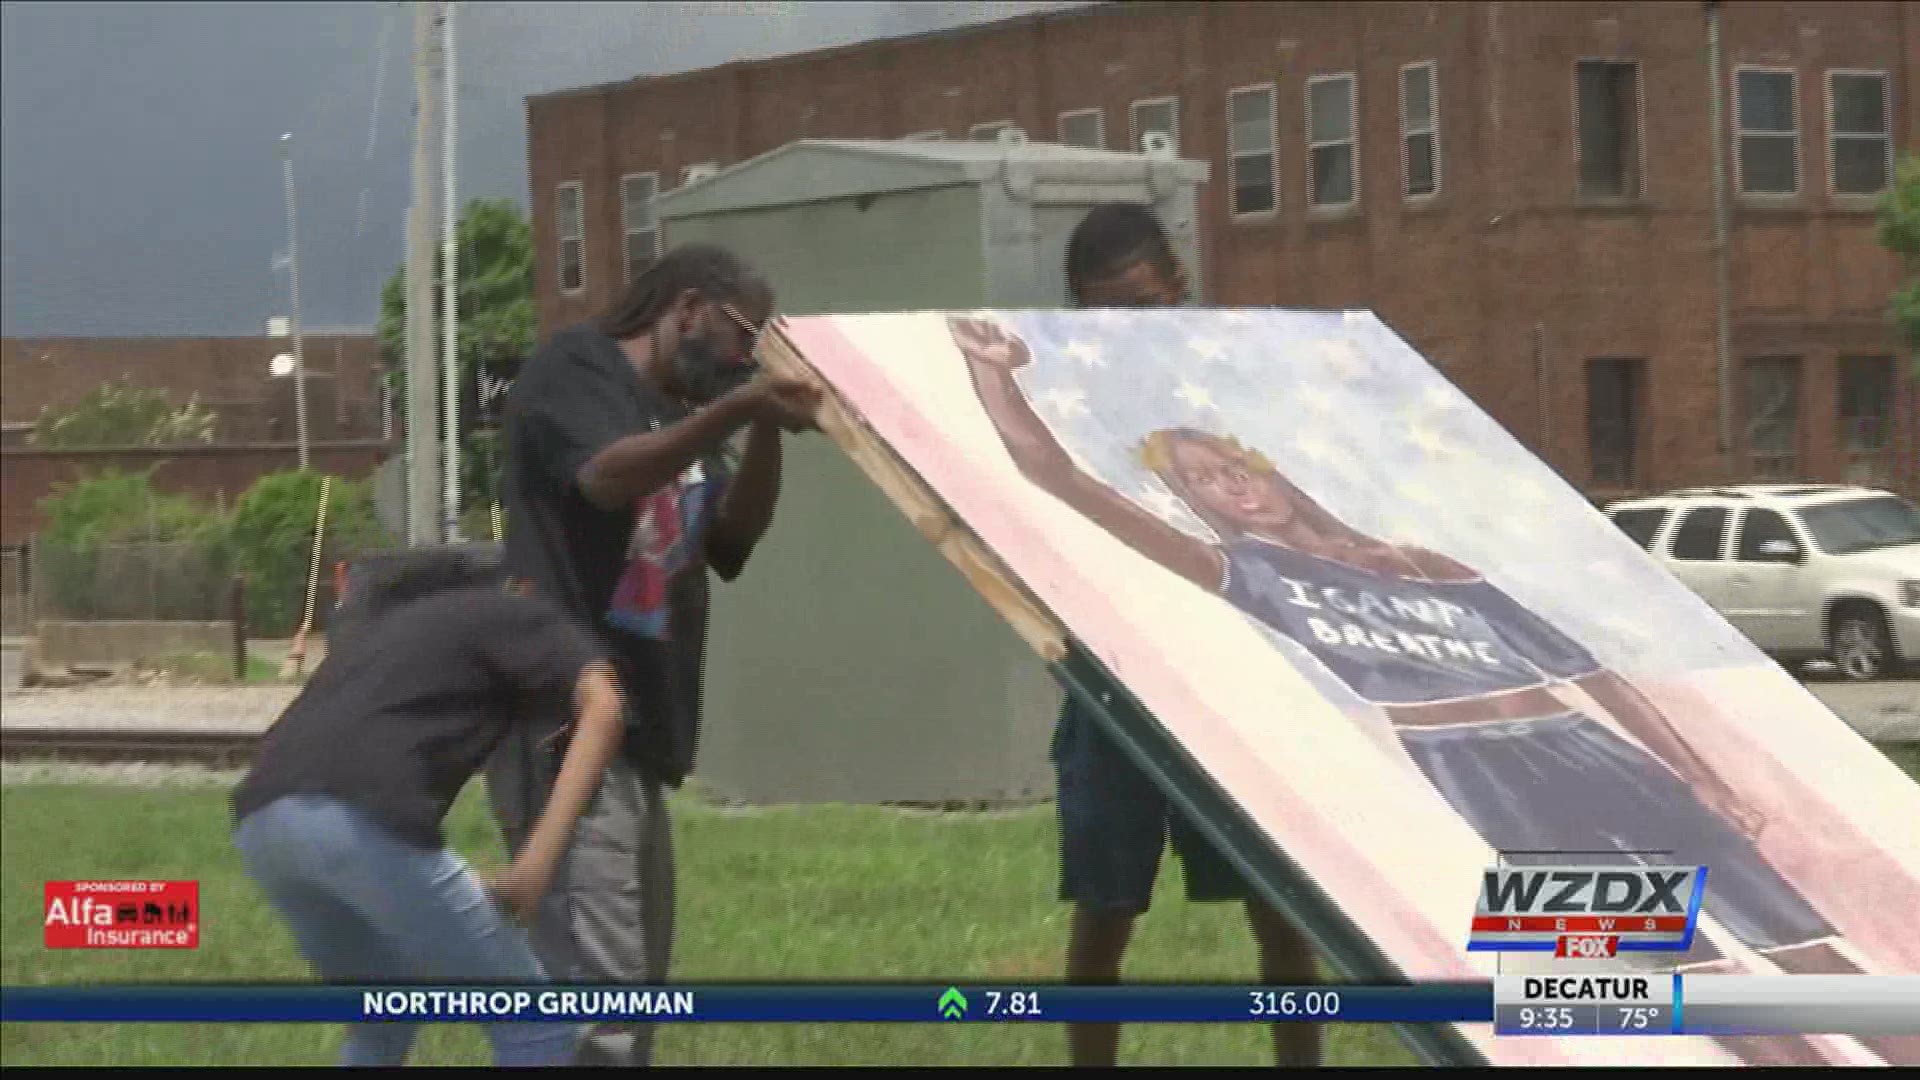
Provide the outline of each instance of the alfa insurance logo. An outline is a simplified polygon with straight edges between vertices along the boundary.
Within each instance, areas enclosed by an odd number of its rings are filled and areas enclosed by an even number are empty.
[[[97,880],[93,881],[45,881],[43,936],[46,948],[197,948],[199,938],[198,881]]]

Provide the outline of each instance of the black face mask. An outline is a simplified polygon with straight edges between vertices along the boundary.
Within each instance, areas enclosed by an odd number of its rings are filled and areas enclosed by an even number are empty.
[[[750,363],[725,363],[705,339],[689,338],[680,343],[674,358],[675,371],[689,402],[698,405],[708,404],[751,380],[754,374],[754,366]]]

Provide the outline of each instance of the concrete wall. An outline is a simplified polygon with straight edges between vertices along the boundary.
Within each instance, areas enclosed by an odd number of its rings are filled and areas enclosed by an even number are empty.
[[[56,669],[84,666],[122,666],[184,654],[201,653],[231,656],[235,629],[230,621],[192,622],[108,621],[83,622],[39,621],[35,629],[35,659],[40,667]]]

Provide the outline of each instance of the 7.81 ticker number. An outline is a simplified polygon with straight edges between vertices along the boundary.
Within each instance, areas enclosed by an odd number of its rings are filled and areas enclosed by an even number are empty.
[[[1339,994],[1334,991],[1250,991],[1250,1017],[1262,1019],[1324,1019],[1338,1016],[1341,1007]]]

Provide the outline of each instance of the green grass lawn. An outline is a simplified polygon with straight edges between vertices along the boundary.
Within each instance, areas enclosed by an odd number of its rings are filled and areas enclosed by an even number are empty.
[[[161,659],[156,666],[174,675],[195,679],[210,685],[221,685],[234,683],[232,657],[208,652],[173,654]],[[281,682],[279,665],[250,651],[246,659],[246,672],[244,681],[248,684],[268,684]]]
[[[850,805],[725,811],[682,795],[675,802],[679,892],[674,981],[882,980],[1027,982],[1056,978],[1062,966],[1068,909],[1055,902],[1055,827],[1050,806],[1002,815],[938,815]],[[139,788],[39,784],[6,786],[0,824],[0,981],[7,985],[122,982],[300,980],[311,978],[287,934],[241,870],[226,838],[225,788]],[[1065,1064],[1064,1030],[1056,1025],[750,1025],[664,1024],[655,1060],[663,1064],[968,1065]],[[11,1025],[0,1026],[0,1060],[7,1065],[323,1065],[332,1063],[341,1029],[317,1025]],[[195,951],[45,950],[41,944],[42,880],[123,877],[200,880],[203,939]],[[1253,946],[1237,907],[1185,904],[1171,859],[1153,910],[1143,920],[1126,971],[1133,980],[1254,982]],[[1272,1061],[1265,1029],[1254,1025],[1142,1025],[1126,1029],[1121,1050],[1124,1064],[1259,1065]],[[1389,1028],[1352,1025],[1330,1030],[1328,1058],[1339,1064],[1414,1064]],[[469,789],[449,821],[449,840],[478,865],[502,861],[480,791]],[[486,1064],[489,1055],[477,1027],[442,1025],[426,1028],[412,1060],[418,1064]]]
[[[887,980],[1032,982],[1054,978],[1061,971],[1067,909],[1055,901],[1055,825],[1048,805],[1010,814],[926,814],[852,805],[726,811],[684,795],[674,799],[679,891],[675,981]],[[144,788],[38,783],[0,790],[0,984],[285,981],[311,978],[286,932],[241,871],[226,838],[225,787]],[[750,1025],[664,1024],[656,1059],[660,1064],[971,1065],[1065,1064],[1064,1033],[1056,1025]],[[0,1026],[0,1061],[7,1065],[322,1065],[331,1063],[340,1029],[313,1025],[12,1025]],[[203,941],[195,951],[46,951],[41,944],[42,880],[123,877],[200,880]],[[1129,979],[1250,983],[1255,977],[1252,945],[1237,907],[1186,904],[1170,859],[1153,909],[1143,920],[1128,960]],[[1121,1059],[1126,1064],[1258,1065],[1270,1062],[1266,1030],[1254,1025],[1138,1025],[1125,1030]],[[1415,1063],[1386,1027],[1342,1025],[1329,1030],[1328,1060],[1348,1066]],[[479,866],[503,861],[478,786],[468,789],[448,822],[449,840]],[[477,1028],[442,1024],[426,1028],[412,1060],[419,1064],[485,1064],[488,1052]],[[1920,746],[1901,745],[1888,753],[1920,782]]]

